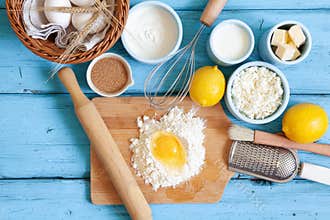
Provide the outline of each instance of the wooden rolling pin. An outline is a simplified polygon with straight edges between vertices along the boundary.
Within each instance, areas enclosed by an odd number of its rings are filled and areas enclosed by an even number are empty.
[[[110,176],[112,183],[123,203],[127,209],[132,219],[137,220],[152,220],[152,215],[151,210],[144,196],[124,159],[121,154],[116,143],[115,142],[98,112],[93,102],[92,102],[84,95],[79,86],[74,73],[70,68],[65,67],[60,70],[58,74],[59,78],[70,94],[73,102],[76,114],[81,124],[94,147],[95,152],[98,158],[102,163],[108,175]]]

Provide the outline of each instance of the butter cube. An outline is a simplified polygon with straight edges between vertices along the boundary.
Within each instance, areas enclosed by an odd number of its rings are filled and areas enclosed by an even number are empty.
[[[299,50],[295,47],[295,52],[292,58],[291,59],[291,60],[295,60],[301,56],[301,54]]]
[[[296,47],[289,44],[282,44],[278,46],[275,52],[276,55],[282,60],[287,61],[292,60],[295,55],[295,49],[297,49]]]
[[[299,50],[296,46],[292,41],[288,41],[290,42],[288,44],[292,46],[294,48],[295,52],[291,60],[296,60],[301,54]]]
[[[302,30],[301,26],[297,25],[294,25],[289,29],[288,33],[290,38],[296,46],[298,49],[304,42],[305,44],[306,38],[306,37]]]
[[[297,46],[295,44],[290,38],[287,44],[292,46],[295,47]]]
[[[276,29],[273,34],[272,37],[271,41],[271,45],[276,46],[278,46],[282,44],[286,44],[289,40],[289,38],[288,31],[286,30],[280,29]]]

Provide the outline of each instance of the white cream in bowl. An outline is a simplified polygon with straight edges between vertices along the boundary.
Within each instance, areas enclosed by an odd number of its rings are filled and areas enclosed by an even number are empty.
[[[254,45],[254,36],[252,31],[250,27],[245,23],[239,20],[234,19],[230,19],[221,22],[213,29],[210,35],[207,46],[207,50],[208,54],[212,61],[220,65],[224,66],[228,66],[240,63],[247,59],[253,51]]]
[[[181,44],[182,36],[182,25],[180,19],[174,10],[167,5],[159,2],[150,1],[148,2],[144,2],[137,5],[131,9],[125,29],[121,39],[125,48],[131,56],[139,61],[152,64],[161,62],[169,55],[177,50]]]

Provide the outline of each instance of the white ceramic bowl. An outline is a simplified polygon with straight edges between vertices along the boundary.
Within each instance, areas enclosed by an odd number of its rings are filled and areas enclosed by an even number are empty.
[[[261,57],[264,61],[272,63],[278,65],[292,65],[297,64],[303,61],[309,54],[311,50],[312,44],[312,37],[309,31],[306,26],[305,26],[301,23],[297,21],[293,21],[289,20],[290,21],[284,21],[276,25],[269,30],[264,33],[261,38],[259,42],[259,53]],[[302,45],[300,50],[301,54],[301,55],[298,59],[291,61],[284,61],[282,60],[278,57],[276,55],[272,49],[271,42],[271,38],[273,34],[274,31],[279,28],[289,29],[289,27],[294,25],[300,25],[306,37],[306,42]]]
[[[229,111],[238,119],[252,124],[263,124],[268,123],[278,118],[285,110],[288,104],[290,96],[290,89],[289,84],[284,74],[278,68],[271,64],[259,61],[253,61],[255,62],[250,62],[243,65],[236,69],[229,79],[227,84],[227,88],[225,96],[225,102]],[[238,110],[233,101],[232,96],[232,89],[233,83],[235,79],[241,71],[247,68],[252,66],[256,66],[265,67],[275,72],[281,79],[284,92],[283,96],[283,100],[282,104],[273,114],[269,116],[264,119],[252,119],[243,114]]]
[[[127,38],[128,32],[124,30],[122,34],[121,39],[123,45],[126,50],[130,55],[131,56],[138,61],[148,64],[156,64],[160,63],[169,59],[170,55],[174,54],[179,48],[181,44],[183,35],[183,30],[182,23],[180,18],[173,8],[172,8],[168,5],[159,1],[146,1],[136,5],[130,9],[129,16],[144,7],[149,6],[156,6],[160,7],[170,13],[176,22],[178,30],[178,34],[176,43],[172,50],[167,54],[161,58],[157,59],[147,59],[140,57],[132,51],[129,47],[127,43]]]
[[[254,36],[254,35],[251,29],[247,24],[242,21],[235,19],[228,19],[230,20],[225,20],[219,23],[212,31],[210,35],[209,39],[207,43],[207,52],[211,60],[216,63],[222,66],[229,66],[237,64],[242,62],[248,58],[251,54],[254,48],[255,43]],[[234,60],[227,60],[219,56],[215,50],[214,51],[214,46],[213,44],[214,40],[212,40],[215,36],[215,31],[220,28],[225,24],[229,24],[228,23],[237,25],[244,29],[247,32],[249,36],[249,48],[245,54],[241,58]]]
[[[108,97],[113,97],[118,96],[125,92],[126,91],[128,87],[132,86],[134,83],[132,72],[131,68],[128,62],[121,56],[117,54],[111,53],[104,53],[96,58],[89,64],[86,75],[87,82],[89,86],[93,91],[101,96]],[[110,58],[112,57],[116,58],[120,60],[121,60],[126,67],[126,68],[128,72],[128,79],[126,85],[120,90],[114,93],[107,93],[98,89],[94,84],[91,79],[91,74],[93,66],[94,68],[95,63],[104,58]]]

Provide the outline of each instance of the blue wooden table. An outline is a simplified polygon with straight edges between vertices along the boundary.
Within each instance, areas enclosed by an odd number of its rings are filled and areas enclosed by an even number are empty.
[[[5,0],[0,0],[0,153],[0,220],[36,219],[130,219],[123,206],[96,206],[91,204],[89,192],[90,188],[89,177],[89,142],[75,116],[70,98],[57,79],[45,84],[49,70],[53,64],[34,55],[23,46],[10,28],[5,9]],[[330,187],[298,178],[286,184],[275,184],[254,179],[244,175],[236,175],[228,184],[221,202],[215,204],[151,205],[156,220],[184,219],[191,220],[204,219],[330,219]],[[288,78],[292,93],[290,105],[305,101],[320,104],[330,113],[330,0],[311,1],[295,0],[280,1],[276,0],[230,0],[219,20],[232,18],[241,19],[251,26],[258,42],[261,33],[282,20],[294,19],[303,23],[310,29],[314,43],[310,56],[302,63],[296,66],[281,68]],[[198,20],[206,0],[167,0],[165,1],[177,10],[182,20],[184,29],[184,44],[189,41],[199,26]],[[133,67],[135,85],[128,90],[125,95],[132,96],[142,95],[144,79],[152,67],[132,60],[119,42],[111,51],[125,56]],[[197,50],[196,67],[213,64],[206,55],[205,44],[210,28],[202,34]],[[322,156],[302,152],[298,153],[302,161],[311,162],[330,167],[330,159]],[[85,82],[85,72],[88,64],[81,64],[74,67],[84,91],[91,97],[95,96]],[[280,131],[280,119],[272,123],[256,127],[273,132]],[[236,67],[222,68],[227,78]],[[320,141],[330,144],[330,131]],[[248,60],[259,60],[257,49]],[[132,5],[141,1],[132,0]],[[232,120],[237,122],[233,117],[229,115]]]

